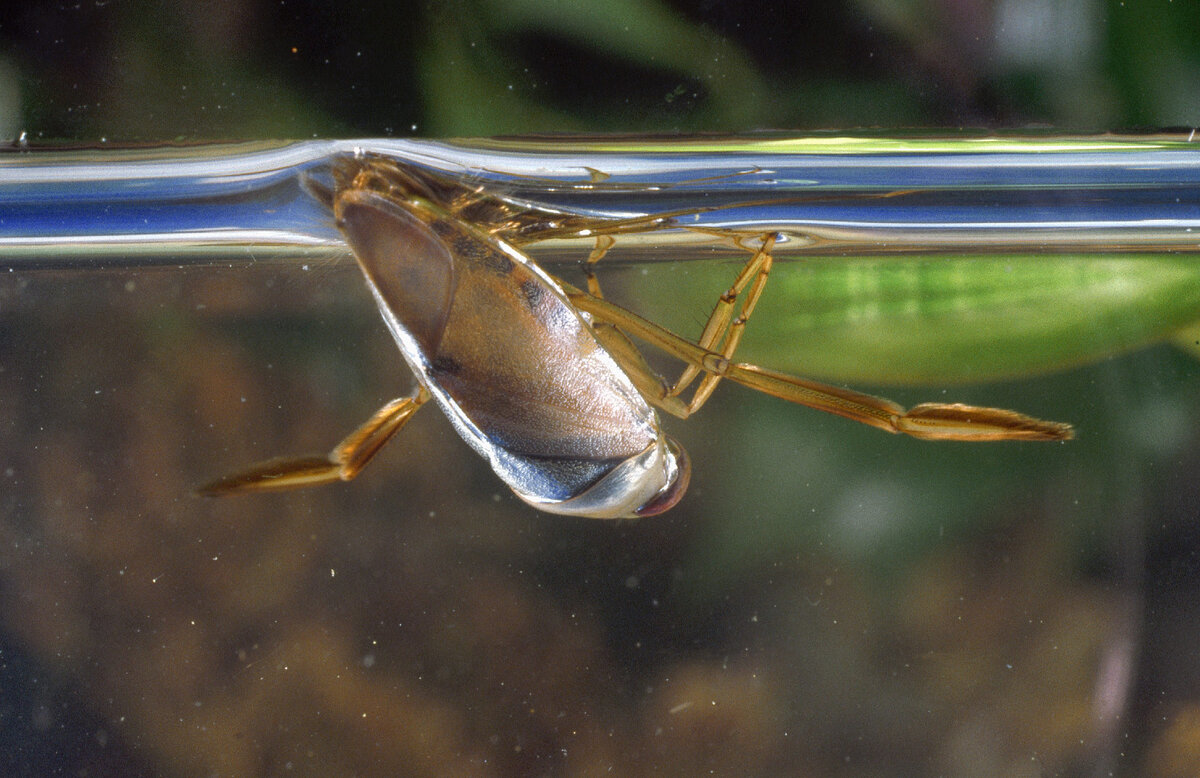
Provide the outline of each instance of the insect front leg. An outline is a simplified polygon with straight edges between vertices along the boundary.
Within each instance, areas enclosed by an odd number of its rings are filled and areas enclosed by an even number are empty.
[[[595,266],[615,244],[616,240],[612,235],[601,235],[596,237],[596,244],[584,263],[588,293],[599,298],[604,298],[595,270]]]
[[[408,421],[419,407],[429,399],[429,393],[421,386],[414,395],[390,401],[337,445],[325,456],[282,457],[259,463],[237,473],[219,479],[196,489],[197,494],[208,496],[220,496],[252,492],[277,491],[320,485],[353,479]]]

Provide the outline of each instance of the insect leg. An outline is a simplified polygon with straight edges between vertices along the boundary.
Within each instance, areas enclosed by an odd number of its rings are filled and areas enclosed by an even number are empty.
[[[251,492],[287,490],[353,479],[374,456],[404,425],[421,405],[429,399],[429,393],[422,386],[414,395],[393,400],[383,406],[373,416],[344,439],[326,456],[281,457],[256,464],[240,472],[224,477],[198,488],[196,493],[207,496],[219,496]]]
[[[727,356],[703,348],[625,309],[572,288],[565,286],[569,298],[579,309],[684,361],[709,375],[722,377],[784,400],[838,415],[888,431],[925,439],[985,441],[1006,440],[1067,440],[1074,436],[1069,424],[1041,420],[1008,410],[959,404],[924,403],[907,410],[890,400],[745,364],[732,363]],[[638,374],[649,369],[639,354],[636,360],[620,349],[612,354],[629,373],[639,390],[652,386],[653,378]],[[688,403],[682,417],[698,410],[705,398],[700,403]],[[654,394],[648,400],[669,410]]]
[[[718,299],[696,344],[705,351],[718,352],[727,359],[731,359],[741,341],[746,324],[765,288],[773,262],[771,251],[776,240],[776,235],[766,235],[759,248],[752,250],[752,255],[743,266],[732,284]],[[678,398],[700,375],[704,376],[686,407],[689,413],[703,405],[721,379],[721,375],[707,371],[689,361],[679,378],[669,387],[655,375],[654,385],[666,387],[661,392],[656,389],[649,395],[661,400],[660,407],[676,415],[680,415],[675,402],[668,402],[666,398]],[[630,362],[631,375],[651,370],[639,354],[634,358],[635,347],[625,338],[600,331],[620,327],[619,323],[596,322],[597,333],[608,350],[622,352]],[[596,244],[585,263],[588,295],[603,300],[599,283],[594,272],[594,266],[616,242],[611,236],[598,236]],[[744,292],[740,308],[736,308],[738,299]],[[745,247],[740,237],[737,245]],[[647,388],[638,386],[645,394]]]
[[[601,235],[596,237],[596,246],[590,253],[584,264],[584,268],[586,275],[588,293],[598,298],[604,298],[595,271],[595,266],[607,253],[615,243],[616,239],[610,235]]]
[[[593,318],[592,323],[593,332],[604,348],[621,365],[639,392],[653,404],[673,415],[684,418],[688,415],[686,404],[672,392],[673,387],[669,385],[651,368],[638,348],[618,326],[598,318]],[[605,300],[594,267],[617,241],[610,235],[601,235],[596,237],[596,244],[584,264],[588,297],[600,301]],[[564,283],[563,288],[570,292],[583,293]]]
[[[718,351],[727,359],[731,359],[740,343],[746,324],[765,288],[773,262],[772,251],[776,238],[775,234],[764,237],[761,245],[743,267],[733,284],[719,299],[698,341],[698,345],[709,351]],[[720,381],[720,376],[710,372],[705,375],[688,405],[695,409],[701,407]],[[674,395],[678,395],[704,371],[693,364],[688,364],[672,390]],[[737,318],[731,320],[737,299],[746,289],[747,285],[751,287],[744,298]]]

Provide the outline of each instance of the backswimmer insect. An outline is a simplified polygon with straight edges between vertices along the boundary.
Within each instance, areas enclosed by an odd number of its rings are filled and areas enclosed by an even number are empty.
[[[1039,420],[1010,410],[928,402],[907,410],[888,400],[732,361],[747,323],[768,281],[776,235],[728,235],[751,254],[727,291],[721,295],[697,341],[691,342],[605,299],[592,269],[621,234],[671,228],[672,214],[613,221],[553,213],[487,193],[380,156],[358,153],[335,161],[333,190],[313,189],[327,203],[363,271],[380,310],[419,386],[412,394],[389,402],[325,456],[273,459],[202,487],[201,494],[219,495],[295,488],[352,479],[431,397],[467,443],[489,461],[496,474],[525,502],[543,511],[597,518],[649,516],[671,509],[686,491],[691,471],[686,451],[662,431],[655,407],[683,419],[700,409],[723,378],[788,401],[829,412],[891,432],[934,441],[1066,440],[1074,436],[1069,424]],[[587,290],[581,290],[548,274],[518,247],[535,241],[564,236],[595,237],[595,248],[587,259]],[[686,364],[678,380],[669,383],[651,369],[633,339],[654,347]]]

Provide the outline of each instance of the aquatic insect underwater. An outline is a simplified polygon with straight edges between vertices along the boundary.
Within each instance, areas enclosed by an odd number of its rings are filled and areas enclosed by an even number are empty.
[[[389,402],[325,456],[274,459],[202,487],[200,493],[215,495],[285,489],[352,479],[430,397],[437,402],[460,434],[524,502],[547,512],[602,518],[645,516],[664,512],[677,503],[687,488],[691,468],[685,451],[662,431],[654,406],[683,419],[700,408],[723,378],[780,398],[890,431],[936,441],[1065,440],[1073,437],[1070,425],[1039,420],[1010,410],[928,402],[907,410],[888,400],[732,361],[747,323],[768,281],[775,235],[728,235],[751,254],[729,289],[719,299],[698,340],[694,343],[604,299],[592,269],[620,234],[674,227],[669,216],[613,221],[542,211],[382,157],[361,153],[335,162],[333,190],[321,192],[366,276],[380,311],[419,383],[415,393]],[[586,292],[548,275],[518,246],[563,236],[594,236]],[[679,378],[670,384],[653,371],[632,339],[637,338],[686,364]]]

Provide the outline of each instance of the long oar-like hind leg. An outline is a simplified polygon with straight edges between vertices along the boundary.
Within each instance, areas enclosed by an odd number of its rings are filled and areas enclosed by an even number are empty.
[[[266,461],[205,485],[196,490],[199,495],[216,496],[252,492],[288,490],[353,479],[391,438],[399,431],[421,405],[429,399],[429,393],[422,386],[414,395],[393,400],[386,404],[367,421],[345,438],[326,456],[283,457]]]
[[[922,403],[908,410],[889,400],[784,374],[745,364],[730,364],[724,376],[728,379],[779,398],[839,415],[892,432],[930,440],[997,441],[1002,440],[1068,440],[1074,436],[1070,424],[1040,420],[1011,410],[962,404]]]
[[[728,356],[705,349],[619,306],[566,285],[567,294],[574,305],[618,331],[640,339],[712,376],[724,378],[788,401],[832,413],[892,432],[933,440],[993,441],[1002,440],[1067,440],[1074,436],[1069,424],[1041,420],[1008,410],[959,404],[925,403],[908,410],[889,400],[745,364],[732,363]],[[683,417],[699,409],[703,403],[672,404],[671,387],[651,371],[639,353],[630,345],[612,349],[614,356],[629,373],[635,384],[653,403]]]

